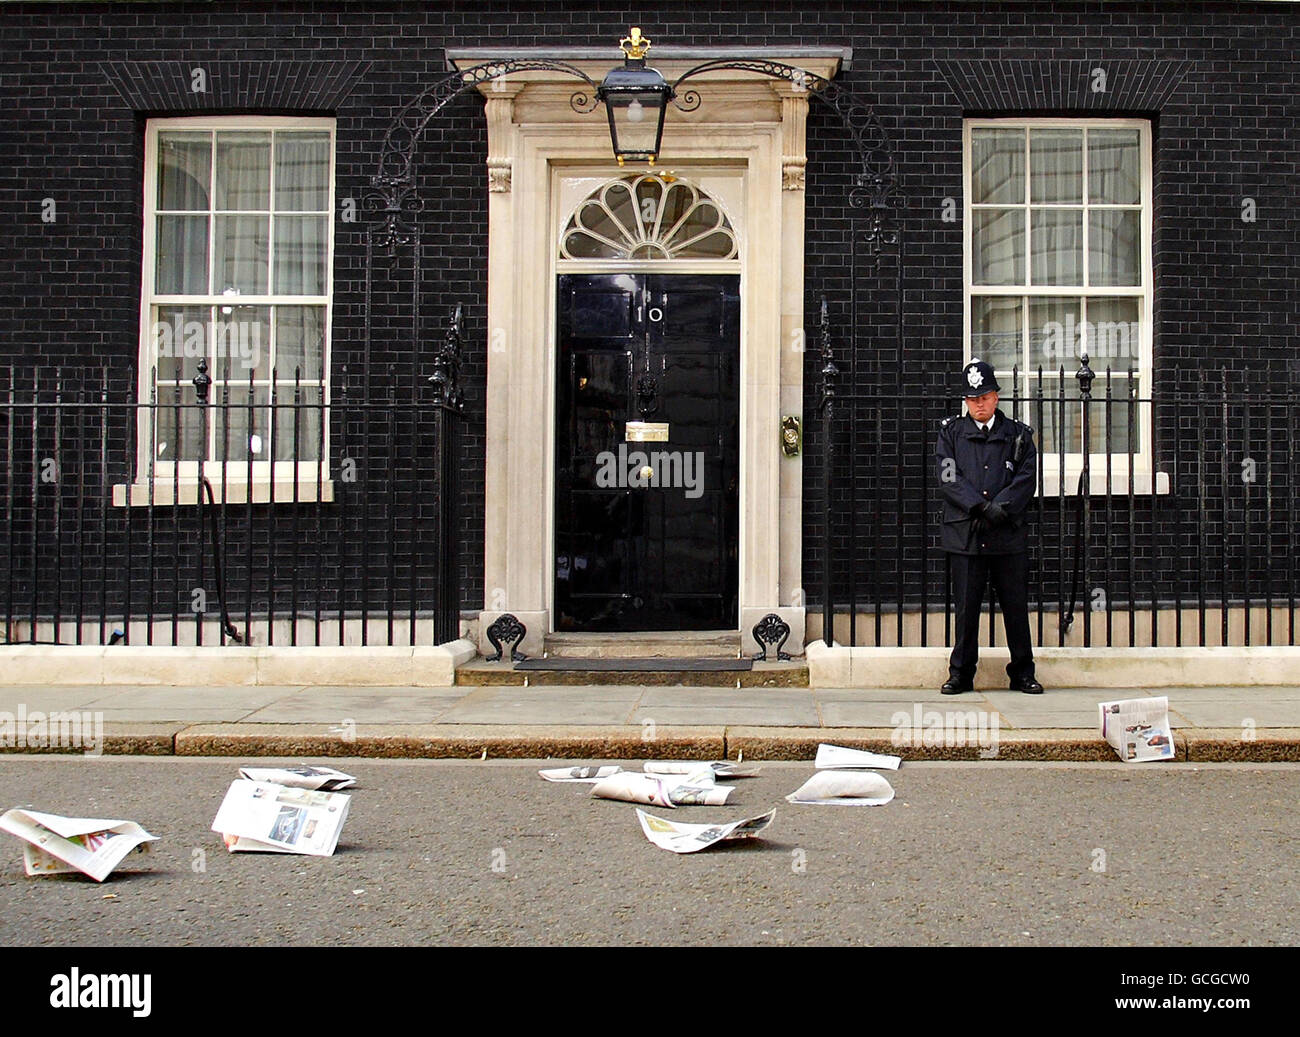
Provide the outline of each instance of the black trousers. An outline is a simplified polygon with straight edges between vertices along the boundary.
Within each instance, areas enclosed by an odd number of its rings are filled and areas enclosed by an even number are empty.
[[[1034,678],[1031,637],[1027,611],[1028,593],[1028,553],[997,555],[950,554],[955,616],[955,639],[950,661],[950,677],[969,683],[975,674],[978,657],[979,619],[988,584],[992,582],[1001,609],[1010,658],[1006,673],[1011,681]]]

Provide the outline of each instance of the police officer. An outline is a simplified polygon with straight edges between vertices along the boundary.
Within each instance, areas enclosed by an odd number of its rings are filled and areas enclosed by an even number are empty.
[[[998,411],[999,386],[989,364],[974,358],[961,371],[961,392],[968,408],[966,415],[943,419],[936,444],[937,475],[944,503],[941,548],[950,554],[956,621],[956,637],[942,694],[956,694],[972,690],[978,655],[978,623],[987,586],[991,580],[1000,604],[1011,659],[1007,669],[1011,689],[1040,695],[1044,688],[1035,678],[1028,614],[1028,552],[1025,515],[1036,490],[1037,454],[1030,427]]]

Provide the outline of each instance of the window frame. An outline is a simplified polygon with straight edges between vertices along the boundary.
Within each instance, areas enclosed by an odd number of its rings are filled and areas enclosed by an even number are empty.
[[[236,296],[239,306],[271,306],[291,304],[324,308],[320,380],[304,383],[304,389],[319,387],[322,417],[321,456],[316,460],[276,460],[272,457],[251,462],[253,485],[249,486],[249,460],[203,460],[201,473],[212,481],[215,494],[229,502],[252,500],[313,500],[319,486],[321,499],[331,500],[329,411],[334,279],[337,145],[336,118],[252,115],[150,118],[144,132],[143,218],[137,396],[137,443],[134,486],[115,489],[115,503],[169,503],[177,483],[197,486],[200,474],[199,460],[159,460],[150,456],[151,428],[157,408],[149,405],[155,383],[153,370],[156,359],[152,316],[156,306],[228,306],[229,298],[219,294],[179,295],[156,292],[159,155],[159,134],[176,130],[238,131],[311,130],[329,133],[329,155],[324,294],[293,296],[272,293],[273,284],[268,279],[266,294]],[[293,382],[281,376],[274,384],[281,405],[292,402]],[[269,219],[268,278],[274,274],[274,219]],[[254,383],[257,388],[270,388],[271,371]],[[210,223],[208,256],[209,272],[214,261]],[[218,403],[219,385],[214,382],[209,403]],[[271,214],[275,212],[274,183],[272,179]]]
[[[968,117],[962,123],[963,230],[963,362],[972,359],[972,315],[974,299],[979,296],[1040,297],[1131,297],[1140,301],[1140,337],[1136,370],[1138,400],[1152,400],[1153,336],[1154,322],[1152,128],[1150,120],[1133,118],[1033,117]],[[1082,191],[1080,203],[1034,203],[1030,193],[1028,155],[1026,151],[1026,196],[1019,205],[1026,213],[1024,236],[1025,284],[1016,285],[974,285],[973,280],[974,214],[982,209],[1013,209],[1017,203],[973,203],[973,132],[984,129],[1025,129],[1051,129],[1084,130],[1099,130],[1136,129],[1139,135],[1140,283],[1136,286],[1098,285],[1032,285],[1030,211],[1036,207],[1079,209],[1082,213],[1082,280],[1089,280],[1088,211],[1097,208],[1134,208],[1120,203],[1090,203],[1087,192],[1088,161],[1085,143],[1082,166]],[[1168,493],[1168,477],[1153,472],[1153,403],[1140,402],[1137,424],[1138,442],[1132,453],[1134,493]],[[1128,492],[1130,452],[1089,452],[1092,493]],[[1039,451],[1044,494],[1057,496],[1065,479],[1064,493],[1075,494],[1084,452],[1065,452],[1063,473],[1061,450]],[[1105,364],[1090,355],[1090,365],[1098,376],[1092,387],[1092,404],[1105,403]],[[1030,305],[1022,306],[1022,343],[1029,342]],[[1021,405],[1016,416],[1033,424],[1033,399]],[[1073,364],[1065,363],[1065,379],[1072,380],[1079,367],[1076,357]],[[1036,369],[1022,372],[1027,388]]]

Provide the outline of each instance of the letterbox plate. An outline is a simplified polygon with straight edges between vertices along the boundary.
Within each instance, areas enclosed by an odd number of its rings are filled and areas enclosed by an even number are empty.
[[[625,442],[666,442],[669,438],[669,423],[663,422],[629,421],[625,423]]]

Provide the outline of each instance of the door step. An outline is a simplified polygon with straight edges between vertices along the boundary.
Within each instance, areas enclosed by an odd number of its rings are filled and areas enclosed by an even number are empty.
[[[588,671],[653,672],[735,671],[742,672],[752,670],[752,660],[737,658],[596,658],[586,659],[554,656],[549,658],[524,660],[515,664],[515,669],[521,671],[555,671],[578,672]]]
[[[749,660],[708,658],[690,659],[559,660],[552,658],[514,663],[508,661],[492,662],[480,659],[456,669],[456,685],[493,686],[556,685],[579,686],[623,685],[736,687],[807,687],[809,670],[803,662],[753,662]]]
[[[658,631],[625,633],[611,632],[565,632],[547,633],[544,642],[545,656],[579,659],[692,658],[728,658],[734,660],[741,656],[741,641],[739,632],[734,630],[716,631]]]

